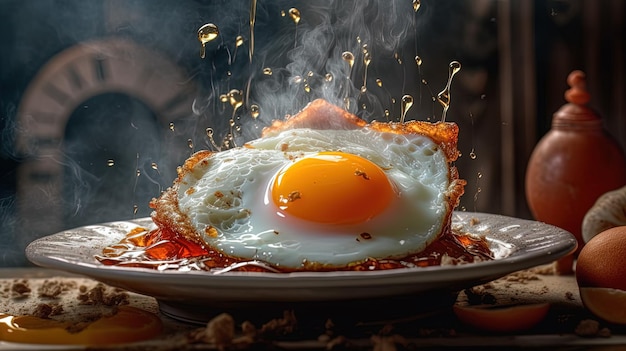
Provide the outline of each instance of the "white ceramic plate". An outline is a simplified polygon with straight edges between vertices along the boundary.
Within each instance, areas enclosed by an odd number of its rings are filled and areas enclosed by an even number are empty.
[[[432,305],[427,300],[414,298],[421,295],[440,296],[442,291],[453,292],[498,278],[516,271],[551,262],[574,251],[576,247],[576,240],[571,234],[559,228],[539,222],[483,213],[455,212],[453,216],[453,224],[468,232],[485,236],[495,254],[495,260],[454,266],[437,266],[422,268],[407,268],[383,271],[359,272],[322,272],[268,273],[232,272],[217,274],[202,271],[180,272],[103,265],[94,258],[105,246],[116,243],[131,229],[137,226],[149,227],[153,225],[149,218],[93,225],[65,231],[35,240],[26,249],[27,258],[37,265],[85,275],[113,286],[155,297],[159,302],[163,312],[178,318],[193,321],[206,320],[207,310],[240,306],[248,307],[265,305],[273,307],[277,304],[312,304],[352,301],[366,301],[368,307],[374,301],[395,299],[404,305],[409,301],[414,305]]]

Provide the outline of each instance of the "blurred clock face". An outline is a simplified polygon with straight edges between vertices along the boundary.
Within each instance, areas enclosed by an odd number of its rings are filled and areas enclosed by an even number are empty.
[[[17,147],[26,158],[18,168],[17,192],[20,217],[35,219],[27,222],[33,231],[43,232],[107,221],[146,216],[149,212],[147,205],[175,175],[175,166],[188,155],[187,136],[178,134],[171,126],[191,115],[195,87],[183,69],[159,54],[135,43],[120,39],[106,39],[76,45],[51,58],[32,81],[22,99],[18,113]]]

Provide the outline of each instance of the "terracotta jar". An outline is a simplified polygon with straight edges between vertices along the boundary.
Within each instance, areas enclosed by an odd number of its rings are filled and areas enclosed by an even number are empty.
[[[562,106],[553,116],[551,130],[539,141],[531,155],[526,172],[526,198],[532,214],[536,220],[558,226],[572,233],[578,240],[578,252],[584,244],[582,237],[582,222],[586,213],[600,196],[607,192],[626,185],[626,161],[620,146],[604,129],[602,120],[593,110],[586,106],[590,98],[585,85],[585,74],[580,71],[573,71],[567,78],[570,89],[565,92],[565,98],[568,103]]]

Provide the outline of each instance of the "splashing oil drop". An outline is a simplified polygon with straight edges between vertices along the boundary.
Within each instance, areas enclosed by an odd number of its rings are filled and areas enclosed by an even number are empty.
[[[175,125],[172,121],[171,123],[170,121],[169,126],[170,131],[174,132],[175,130]]]
[[[267,67],[265,67],[262,72],[264,73],[262,74],[269,76],[273,75],[273,72],[271,68]]]
[[[256,120],[259,117],[260,113],[260,109],[258,105],[254,104],[250,106],[250,109],[251,117]]]
[[[233,115],[243,104],[243,92],[237,89],[232,89],[228,94],[228,100],[233,108]]]
[[[113,167],[115,164],[114,160],[113,159],[109,159],[107,162],[107,166],[109,167]]]
[[[296,8],[290,8],[288,11],[290,17],[296,25],[300,23],[301,17],[300,11]]]
[[[421,57],[419,56],[415,56],[415,61],[417,66],[420,67],[421,67],[421,66],[423,62]]]
[[[219,34],[219,29],[215,24],[209,23],[202,26],[198,29],[198,40],[200,41],[201,45],[200,57],[205,59],[206,53],[206,44],[211,41],[217,38]]]
[[[363,58],[364,66],[364,72],[363,87],[366,87],[367,83],[367,78],[368,68],[371,62],[371,55],[367,50],[364,54]]]
[[[394,54],[394,58],[395,58],[398,64],[402,65],[403,63],[402,59],[399,54],[400,53],[396,52]]]
[[[412,106],[414,101],[412,96],[410,95],[405,95],[402,97],[401,104],[401,118],[399,122],[404,123],[406,115],[408,111]]]
[[[244,44],[244,40],[243,36],[239,35],[238,37],[237,35],[236,42],[236,46],[239,47],[243,45]]]
[[[383,83],[381,79],[379,78],[377,78],[376,81],[377,86],[382,88],[383,87]]]
[[[347,62],[351,70],[354,64],[354,56],[351,51],[346,51],[342,53],[342,59],[346,62]]]
[[[413,0],[412,3],[414,12],[416,12],[420,9],[421,5],[421,1],[419,0]]]
[[[294,48],[297,47],[297,35],[298,25],[301,19],[301,15],[299,10],[296,8],[290,8],[288,12],[290,17],[293,21],[295,23],[295,27],[294,44]]]
[[[342,59],[349,64],[349,72],[347,78],[348,79],[350,79],[351,74],[354,63],[354,55],[353,53],[349,51],[346,51],[342,53]]]
[[[214,139],[214,132],[212,128],[208,127],[207,129],[206,127],[206,134],[208,138],[211,145],[212,145],[214,149],[220,151],[220,147],[217,144]]]
[[[443,111],[441,121],[444,122],[446,121],[446,115],[449,108],[451,99],[450,94],[450,89],[452,80],[455,74],[459,72],[461,68],[461,64],[457,61],[452,61],[449,65],[449,74],[447,83],[444,89],[437,96],[437,101],[443,106]]]
[[[251,0],[250,4],[249,19],[249,39],[250,37],[249,44],[249,62],[252,63],[252,60],[254,52],[254,44],[255,40],[254,33],[256,18],[257,0]]]

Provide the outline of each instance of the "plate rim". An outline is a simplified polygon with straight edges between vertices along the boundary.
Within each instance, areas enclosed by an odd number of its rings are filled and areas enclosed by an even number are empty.
[[[510,220],[523,224],[532,224],[551,230],[562,238],[552,245],[550,250],[541,250],[520,254],[520,250],[515,250],[508,256],[493,260],[466,264],[408,268],[379,271],[294,272],[288,273],[242,272],[231,272],[220,274],[211,274],[205,271],[180,272],[176,271],[160,271],[148,268],[109,266],[99,263],[94,259],[93,263],[73,261],[59,256],[38,253],[39,248],[48,244],[51,239],[72,231],[101,226],[110,226],[120,223],[130,223],[138,225],[144,222],[149,223],[149,217],[127,220],[107,222],[80,227],[63,231],[34,240],[27,246],[25,251],[28,259],[36,265],[84,275],[100,280],[111,280],[115,281],[116,277],[141,281],[150,281],[167,277],[170,284],[178,284],[185,285],[197,280],[210,280],[213,288],[245,288],[251,285],[278,288],[298,286],[296,288],[319,287],[321,282],[327,286],[340,287],[345,285],[353,287],[357,283],[365,281],[370,285],[405,284],[407,280],[426,277],[429,283],[441,283],[462,272],[466,280],[502,276],[515,271],[551,262],[576,251],[576,240],[572,234],[558,227],[541,222],[502,215],[476,212],[455,211],[452,217],[467,219],[474,216],[480,220],[495,218]],[[506,263],[506,269],[502,269],[502,264]],[[484,236],[489,240],[489,232]]]

